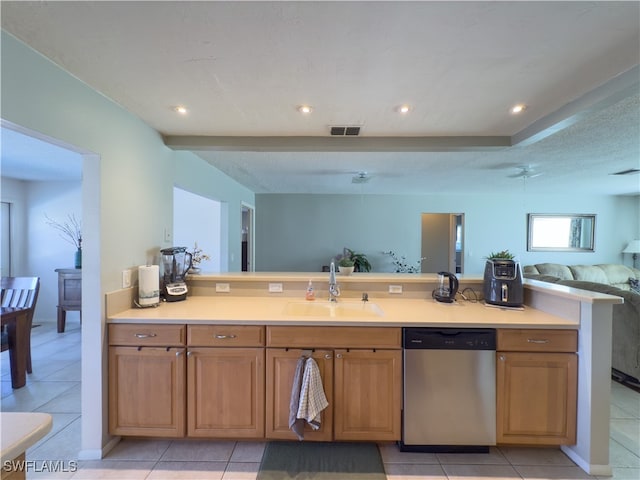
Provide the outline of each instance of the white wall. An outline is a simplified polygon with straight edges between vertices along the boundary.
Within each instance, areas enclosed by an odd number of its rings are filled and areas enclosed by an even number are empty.
[[[492,251],[506,249],[517,255],[523,265],[544,262],[575,264],[622,263],[631,264],[631,258],[623,258],[621,252],[629,240],[640,237],[640,197],[587,196],[563,195],[550,196],[518,195],[454,196],[435,195],[413,196],[391,195],[300,195],[257,194],[256,199],[256,270],[261,271],[317,271],[345,247],[367,254],[375,271],[393,271],[390,259],[380,252],[391,250],[406,257],[410,264],[420,257],[421,213],[465,213],[465,274],[483,274],[484,257]],[[526,252],[527,213],[596,213],[596,251],[592,253]]]
[[[220,272],[220,265],[221,251],[220,247],[221,239],[221,203],[217,201],[195,194],[179,188],[174,188],[174,223],[173,242],[174,246],[185,246],[188,252],[192,252],[196,242],[202,253],[209,255],[210,259],[202,261],[199,266],[203,272]]]

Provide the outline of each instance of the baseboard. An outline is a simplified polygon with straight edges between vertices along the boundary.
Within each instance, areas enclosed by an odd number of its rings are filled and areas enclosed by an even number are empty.
[[[106,456],[120,441],[122,437],[118,436],[116,437],[112,437],[109,442],[102,447],[102,449],[91,449],[81,450],[78,455],[78,460],[100,460]]]

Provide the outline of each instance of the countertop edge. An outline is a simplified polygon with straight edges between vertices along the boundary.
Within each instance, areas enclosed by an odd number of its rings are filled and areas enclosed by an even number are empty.
[[[2,444],[0,454],[2,462],[13,460],[24,452],[47,434],[52,428],[53,422],[51,414],[36,412],[1,412],[0,414],[2,421]]]

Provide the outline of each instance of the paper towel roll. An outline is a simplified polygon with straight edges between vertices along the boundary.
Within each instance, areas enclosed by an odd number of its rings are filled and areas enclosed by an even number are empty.
[[[159,265],[150,265],[148,266],[139,266],[138,269],[139,291],[139,306],[152,306],[159,303]]]

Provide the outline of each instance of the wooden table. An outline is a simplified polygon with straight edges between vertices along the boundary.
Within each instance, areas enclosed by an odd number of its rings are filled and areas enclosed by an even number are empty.
[[[2,441],[0,448],[0,455],[2,463],[2,472],[1,476],[3,480],[21,480],[26,478],[26,471],[29,467],[25,455],[26,450],[47,434],[52,428],[52,418],[50,414],[35,412],[1,412],[0,417],[0,430]]]
[[[26,367],[28,347],[30,336],[28,321],[29,308],[18,308],[2,307],[0,314],[2,327],[6,326],[8,335],[10,364],[12,388],[22,388],[26,383]]]
[[[81,306],[81,301],[82,295],[81,291],[82,281],[82,269],[69,269],[61,268],[54,271],[58,273],[58,294],[57,317],[57,329],[58,333],[64,332],[65,328],[67,311],[80,311],[80,320],[82,319]]]

